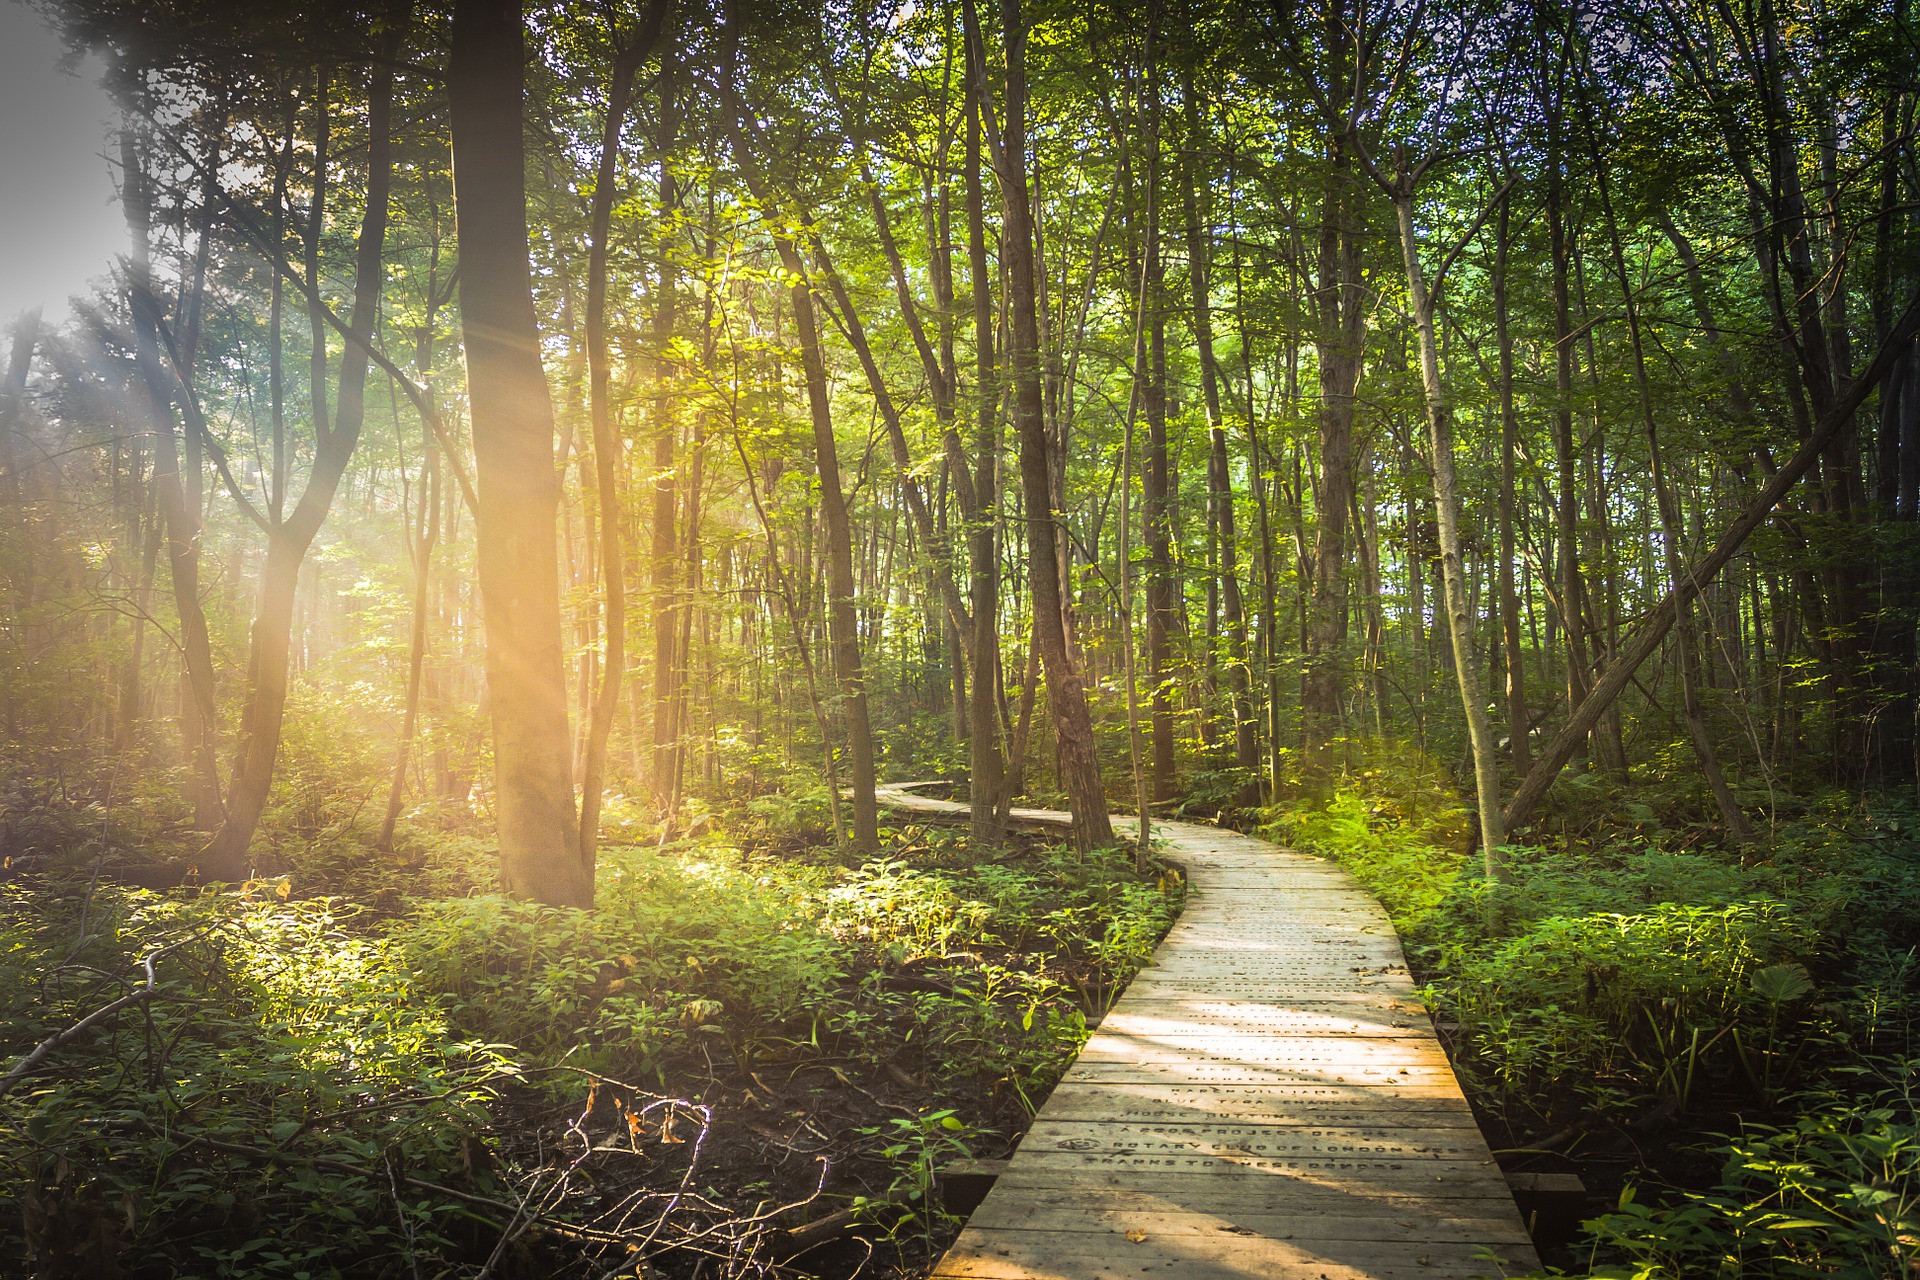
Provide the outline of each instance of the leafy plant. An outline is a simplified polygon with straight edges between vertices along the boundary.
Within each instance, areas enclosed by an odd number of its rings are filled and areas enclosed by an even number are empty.
[[[965,1124],[952,1110],[940,1110],[909,1118],[891,1118],[885,1126],[864,1128],[859,1133],[884,1141],[879,1154],[894,1170],[894,1178],[882,1196],[856,1198],[855,1208],[886,1225],[889,1240],[916,1229],[931,1251],[934,1232],[940,1224],[960,1221],[940,1204],[937,1193],[937,1172],[947,1162],[972,1157],[971,1142],[982,1135]]]

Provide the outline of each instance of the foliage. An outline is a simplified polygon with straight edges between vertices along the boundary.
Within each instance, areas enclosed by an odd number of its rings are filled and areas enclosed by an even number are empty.
[[[484,1125],[486,1103],[519,1069],[500,1049],[453,1036],[438,1002],[415,984],[402,951],[365,912],[331,899],[283,903],[272,885],[218,897],[171,898],[140,891],[48,892],[15,883],[0,908],[0,997],[9,1050],[18,1052],[143,979],[141,960],[153,958],[155,997],[61,1059],[58,1071],[14,1090],[0,1105],[0,1248],[55,1275],[118,1274],[116,1259],[168,1259],[191,1273],[218,1276],[401,1275],[406,1249],[450,1247],[468,1231],[467,1213],[454,1199],[399,1193],[401,1171],[446,1177],[462,1167],[463,1144]],[[357,1177],[329,1171],[324,1161],[365,1171]],[[270,1150],[266,1161],[234,1149]]]
[[[1790,1126],[1746,1125],[1719,1150],[1726,1157],[1717,1186],[1706,1192],[1686,1192],[1675,1205],[1660,1207],[1640,1203],[1631,1186],[1622,1193],[1617,1209],[1587,1224],[1598,1256],[1621,1259],[1597,1264],[1590,1274],[1610,1280],[1679,1280],[1683,1277],[1754,1277],[1763,1280],[1810,1277],[1843,1277],[1866,1280],[1909,1273],[1920,1260],[1920,1118],[1911,1093],[1916,1067],[1910,1062],[1890,1065],[1896,1087],[1878,1096],[1827,1096],[1800,1100],[1802,1112]],[[1857,1075],[1844,1078],[1850,1087],[1874,1083]]]
[[[1724,1167],[1716,1187],[1649,1204],[1629,1187],[1616,1210],[1590,1224],[1595,1276],[1657,1280],[1710,1275],[1882,1277],[1920,1251],[1913,1207],[1920,1197],[1910,1059],[1920,986],[1911,950],[1920,909],[1920,843],[1910,808],[1885,798],[1870,812],[1845,796],[1793,799],[1763,849],[1701,845],[1657,822],[1673,793],[1650,787],[1598,847],[1569,841],[1505,850],[1505,881],[1490,883],[1469,873],[1458,846],[1435,842],[1410,814],[1444,813],[1445,782],[1392,764],[1409,758],[1405,748],[1366,744],[1332,796],[1302,798],[1266,814],[1268,831],[1340,862],[1388,906],[1465,1083],[1480,1105],[1515,1122],[1534,1116],[1553,1126],[1660,1102],[1684,1116],[1713,1096],[1756,1114],[1718,1148]]]
[[[1146,958],[1178,908],[1178,880],[1139,881],[1124,850],[1083,857],[1055,849],[975,864],[963,839],[911,827],[894,835],[888,857],[844,867],[817,855],[785,859],[713,841],[607,851],[595,913],[554,909],[488,896],[416,899],[396,914],[337,898],[297,898],[284,877],[221,894],[153,892],[82,881],[13,878],[0,889],[0,1021],[10,1059],[144,980],[142,958],[153,957],[155,996],[54,1055],[53,1068],[0,1099],[0,1248],[54,1276],[183,1273],[217,1276],[406,1276],[410,1261],[470,1266],[490,1251],[502,1228],[460,1195],[511,1199],[522,1170],[510,1127],[517,1110],[574,1090],[582,1069],[686,1085],[724,1064],[744,1079],[776,1062],[792,1070],[820,1061],[865,1075],[917,1061],[932,1088],[957,1096],[1039,1097],[1085,1041],[1088,1019]],[[949,1106],[871,1128],[859,1140],[881,1173],[863,1194],[894,1238],[927,1242],[944,1221],[928,1196],[933,1168],[985,1133]],[[476,855],[456,840],[434,853],[431,883],[452,881]]]
[[[890,1238],[917,1227],[931,1250],[933,1232],[939,1224],[959,1221],[939,1204],[936,1194],[936,1172],[943,1164],[972,1155],[970,1140],[978,1138],[952,1110],[942,1110],[911,1118],[891,1118],[885,1126],[861,1130],[868,1136],[879,1137],[887,1141],[878,1154],[893,1165],[896,1174],[882,1196],[856,1198],[855,1209],[876,1215],[886,1223]]]
[[[1463,873],[1469,817],[1451,781],[1440,767],[1407,744],[1368,739],[1340,744],[1355,755],[1330,795],[1308,794],[1262,811],[1259,834],[1268,839],[1334,858],[1382,902],[1398,927],[1405,929],[1428,916],[1455,889]]]
[[[577,1050],[576,1061],[627,1074],[661,1074],[671,1058],[708,1043],[748,1065],[825,1047],[876,1066],[890,1053],[900,1017],[935,1072],[1007,1076],[1024,1096],[1047,1087],[1086,1036],[1085,1022],[1147,957],[1177,908],[1172,888],[1135,880],[1125,855],[1113,851],[1084,860],[1055,850],[1032,865],[915,866],[912,854],[954,853],[950,839],[921,833],[897,847],[906,854],[840,869],[765,857],[745,857],[732,845],[699,843],[667,850],[610,849],[604,857],[598,908],[590,915],[487,897],[424,904],[398,935],[426,987],[446,993],[454,1022],[476,1037],[509,1042],[547,1061]],[[922,990],[902,990],[889,977],[904,969],[921,975]]]

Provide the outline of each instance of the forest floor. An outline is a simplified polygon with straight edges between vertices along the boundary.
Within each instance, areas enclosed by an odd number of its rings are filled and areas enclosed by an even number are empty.
[[[489,849],[457,825],[383,856],[348,829],[286,844],[286,873],[223,892],[154,887],[191,834],[71,790],[14,788],[0,807],[0,1050],[9,1063],[52,1045],[0,1088],[0,1275],[287,1277],[730,1276],[921,1275],[954,1234],[937,1171],[961,1159],[1000,1157],[1180,910],[1182,877],[1164,862],[1137,876],[1128,850],[1080,856],[1028,835],[981,859],[953,827],[893,819],[876,857],[837,855],[817,804],[765,797],[696,836],[660,845],[629,805],[611,807],[595,913],[514,905],[493,894]],[[1467,869],[1464,809],[1445,772],[1398,747],[1360,752],[1333,788],[1238,818],[1243,829],[1339,861],[1385,904],[1483,1128],[1511,1172],[1578,1172],[1588,1194],[1561,1210],[1553,1265],[1595,1276],[1888,1276],[1887,1260],[1920,1256],[1920,1052],[1920,820],[1901,801],[1820,795],[1783,805],[1763,847],[1729,848],[1654,779],[1629,797],[1584,780],[1494,886]]]
[[[1572,1274],[1614,1277],[1907,1275],[1920,1255],[1920,878],[1920,822],[1907,795],[1776,792],[1764,837],[1743,847],[1702,816],[1698,780],[1688,769],[1648,770],[1628,786],[1586,773],[1565,780],[1554,812],[1506,854],[1504,881],[1490,884],[1467,860],[1467,815],[1447,774],[1404,744],[1357,745],[1339,786],[1262,813],[1260,834],[1340,861],[1388,907],[1430,1011],[1497,1157],[1510,1174],[1576,1174],[1585,1191],[1522,1197],[1523,1212],[1538,1207],[1543,1260]]]
[[[1079,856],[1022,836],[980,861],[944,826],[895,822],[878,857],[839,857],[819,831],[788,816],[663,846],[604,846],[598,909],[590,915],[513,904],[485,893],[490,870],[466,840],[440,840],[366,873],[343,859],[310,859],[281,876],[222,893],[138,887],[163,878],[141,845],[97,840],[47,809],[10,815],[0,910],[0,1033],[12,1061],[118,999],[123,1008],[55,1048],[0,1101],[0,1252],[32,1276],[598,1276],[623,1263],[630,1273],[682,1277],[764,1273],[829,1276],[923,1274],[959,1221],[943,1204],[935,1172],[955,1160],[1005,1155],[1086,1035],[1177,914],[1183,883],[1164,863],[1136,876],[1128,851]]]

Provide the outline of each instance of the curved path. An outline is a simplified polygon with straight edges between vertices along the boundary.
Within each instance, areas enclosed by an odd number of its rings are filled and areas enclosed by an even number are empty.
[[[935,1271],[934,1280],[1251,1280],[1397,1280],[1400,1276],[1456,1280],[1528,1271],[1538,1264],[1506,1182],[1491,1156],[1411,983],[1396,933],[1378,903],[1333,863],[1224,830],[1167,821],[1154,829],[1190,881],[1185,911],[1043,1105],[1014,1158]],[[882,802],[930,815],[964,813],[967,806],[882,787]],[[1014,810],[1017,825],[1060,827],[1070,815],[1048,810]]]

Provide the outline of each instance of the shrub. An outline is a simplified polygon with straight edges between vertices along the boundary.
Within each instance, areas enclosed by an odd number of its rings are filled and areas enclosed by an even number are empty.
[[[1679,1280],[1683,1277],[1773,1278],[1838,1277],[1873,1278],[1908,1275],[1920,1266],[1920,1134],[1910,1089],[1915,1063],[1895,1067],[1906,1086],[1865,1100],[1829,1097],[1803,1100],[1808,1110],[1788,1126],[1747,1125],[1718,1149],[1725,1163],[1712,1191],[1687,1193],[1667,1208],[1641,1204],[1631,1186],[1622,1192],[1617,1209],[1587,1224],[1597,1255],[1612,1255],[1590,1273],[1611,1280]]]

